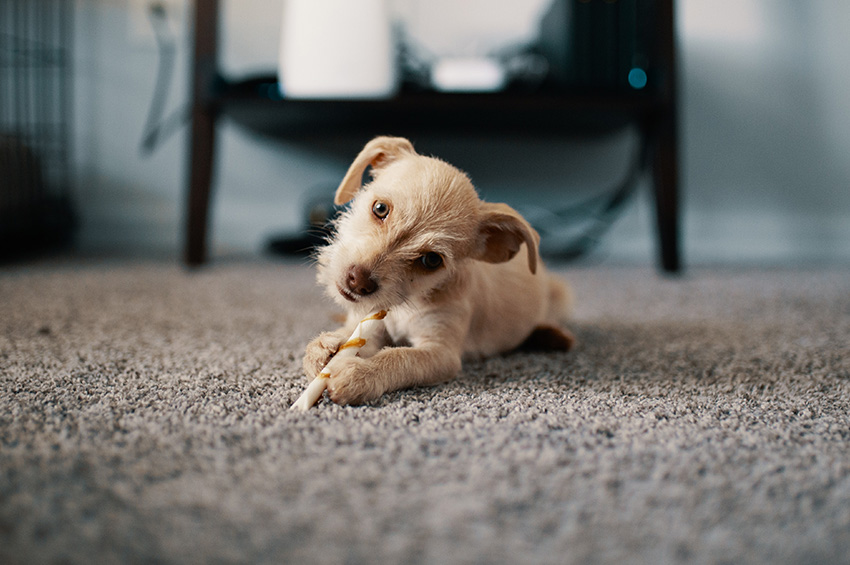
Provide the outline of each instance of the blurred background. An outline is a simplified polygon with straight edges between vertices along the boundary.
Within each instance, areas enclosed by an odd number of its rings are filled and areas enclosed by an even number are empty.
[[[685,264],[850,262],[850,51],[850,3],[843,0],[677,0],[675,6],[679,66],[682,235]],[[72,6],[69,165],[73,181],[69,189],[76,220],[75,250],[84,254],[182,256],[188,127],[177,127],[149,155],[140,150],[153,98],[159,94],[164,116],[179,117],[189,101],[192,2],[185,0],[159,0],[173,41],[172,79],[166,93],[157,84],[162,52],[150,15],[150,0],[75,0]],[[330,195],[367,136],[341,136],[321,145],[269,140],[224,119],[219,132],[210,232],[211,257],[261,253],[271,237],[303,228],[307,204],[318,195]],[[603,138],[575,139],[544,136],[516,141],[509,136],[433,135],[414,140],[420,152],[441,156],[469,173],[482,196],[532,210],[600,191],[624,176],[636,134],[628,130]],[[539,30],[548,0],[491,0],[467,3],[435,1],[442,9],[419,12],[415,0],[391,1],[392,12],[406,18],[409,33],[429,52],[493,49],[522,43]],[[238,77],[278,70],[283,0],[222,0],[219,53],[223,72]],[[591,254],[590,260],[655,263],[656,244],[653,205],[647,179],[642,179],[637,192]]]

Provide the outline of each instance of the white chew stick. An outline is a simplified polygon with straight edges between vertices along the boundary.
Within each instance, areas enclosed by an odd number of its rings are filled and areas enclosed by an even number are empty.
[[[341,345],[331,361],[347,357],[355,356],[367,343],[373,336],[375,332],[380,326],[387,313],[386,311],[382,310],[368,316],[359,322],[353,333],[345,343]],[[327,386],[328,380],[331,375],[331,362],[329,361],[319,374],[313,379],[305,390],[289,409],[296,409],[307,410],[315,404],[322,395]]]

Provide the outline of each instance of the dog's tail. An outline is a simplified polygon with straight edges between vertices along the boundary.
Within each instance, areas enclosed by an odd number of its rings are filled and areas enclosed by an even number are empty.
[[[571,313],[573,300],[573,295],[571,289],[565,281],[548,273],[548,295],[549,299],[547,317],[543,322],[537,325],[522,345],[522,349],[538,351],[569,351],[575,344],[576,340],[572,333],[564,327]]]
[[[573,303],[573,293],[571,287],[562,279],[552,274],[549,274],[549,320],[553,323],[564,323],[569,319],[572,313]]]

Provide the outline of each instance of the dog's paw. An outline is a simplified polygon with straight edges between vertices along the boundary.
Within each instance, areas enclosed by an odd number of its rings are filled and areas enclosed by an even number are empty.
[[[314,339],[306,348],[303,360],[303,369],[307,376],[312,379],[321,371],[343,343],[343,339],[337,333],[331,332],[324,332]]]
[[[372,363],[367,360],[356,357],[352,357],[341,362],[338,367],[334,367],[327,388],[330,399],[334,402],[341,405],[359,405],[379,398],[383,392],[379,385],[379,381]]]

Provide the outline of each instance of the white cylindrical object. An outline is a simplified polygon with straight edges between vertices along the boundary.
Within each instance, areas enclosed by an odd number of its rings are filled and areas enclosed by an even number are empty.
[[[327,382],[330,375],[322,373],[313,379],[305,390],[291,406],[290,409],[299,409],[305,412],[316,403],[322,395],[327,387]]]
[[[337,352],[319,374],[313,379],[305,390],[289,409],[307,410],[315,404],[322,395],[327,386],[328,381],[333,372],[333,365],[335,361],[357,355],[372,339],[376,330],[380,327],[387,312],[382,310],[368,316],[360,321],[347,341],[341,345]],[[370,347],[366,351],[374,352],[374,348]]]
[[[392,29],[392,20],[387,0],[284,0],[279,63],[279,78],[283,97],[314,99],[389,98],[396,93],[398,85],[396,62],[396,50]]]

